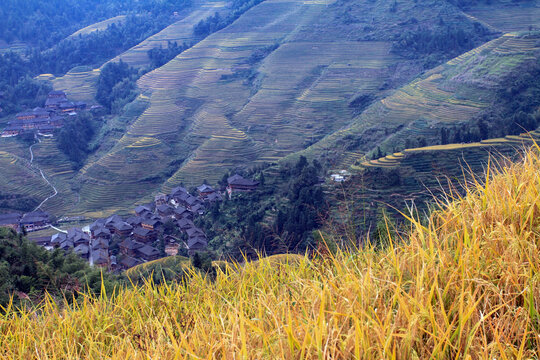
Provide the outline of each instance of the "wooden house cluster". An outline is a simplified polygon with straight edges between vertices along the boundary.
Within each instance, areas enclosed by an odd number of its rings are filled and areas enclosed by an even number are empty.
[[[190,256],[199,251],[204,251],[207,247],[208,240],[204,231],[196,226],[193,220],[205,213],[205,204],[223,200],[223,193],[206,184],[197,187],[197,196],[190,194],[185,188],[180,186],[175,188],[168,194],[159,194],[155,196],[154,202],[137,206],[134,210],[134,214],[126,218],[116,215],[94,221],[87,232],[77,229],[70,229],[67,234],[61,233],[53,235],[50,241],[50,245],[68,251],[72,251],[86,259],[95,266],[107,267],[112,270],[124,270],[145,262],[152,261],[164,256],[176,255],[183,248]],[[226,190],[230,194],[236,191],[243,192],[256,190],[260,183],[235,175],[229,178]],[[164,234],[164,224],[172,222],[183,239]],[[14,220],[8,216],[4,218],[0,217],[0,223],[11,224]],[[158,250],[158,245],[163,245],[162,251]]]
[[[29,232],[41,230],[46,228],[50,226],[50,217],[48,213],[41,211],[35,211],[24,214],[18,213],[14,213],[0,214],[0,227],[8,227],[13,229],[17,231],[24,229]]]
[[[116,268],[116,260],[114,256],[110,256],[109,248],[111,239],[110,237],[110,233],[104,232],[100,232],[95,234],[86,232],[78,228],[72,228],[66,233],[57,233],[51,237],[50,245],[55,248],[59,248],[67,252],[71,251],[88,261],[92,265],[107,268],[113,270]]]
[[[51,91],[45,103],[45,108],[37,107],[32,110],[23,112],[16,114],[15,119],[9,122],[7,127],[3,131],[1,137],[9,137],[16,136],[29,131],[36,132],[40,134],[50,134],[56,129],[61,128],[69,115],[76,115],[78,111],[86,110],[86,103],[82,102],[72,102],[68,100],[66,94],[61,91]]]

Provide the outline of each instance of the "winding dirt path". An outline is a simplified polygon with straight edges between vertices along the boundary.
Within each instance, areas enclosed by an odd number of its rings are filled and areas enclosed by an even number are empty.
[[[33,210],[36,211],[42,207],[46,202],[52,198],[54,198],[58,193],[58,192],[55,186],[51,184],[51,183],[46,177],[41,169],[33,164],[34,156],[32,148],[37,143],[33,143],[29,148],[30,156],[30,165],[40,172],[41,177],[45,180],[45,181],[53,190],[54,194],[48,197],[41,202],[41,203]],[[41,143],[41,140],[37,136],[38,143]]]

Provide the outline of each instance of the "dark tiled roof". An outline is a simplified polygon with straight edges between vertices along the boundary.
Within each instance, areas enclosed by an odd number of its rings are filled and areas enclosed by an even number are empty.
[[[185,232],[187,233],[189,237],[194,237],[192,236],[200,235],[204,237],[205,237],[205,235],[203,231],[199,228],[194,227],[189,229]]]
[[[143,220],[142,224],[148,225],[154,227],[160,224],[161,222],[160,220],[154,219],[146,219],[144,220]]]
[[[206,184],[204,184],[200,186],[196,189],[200,192],[211,192],[215,190],[210,186]]]
[[[200,237],[195,237],[193,238],[189,238],[188,241],[188,248],[191,250],[197,250],[206,248],[207,244],[206,240],[204,238]]]
[[[157,210],[162,213],[172,213],[174,209],[170,206],[166,204],[162,204],[162,205],[157,206]]]
[[[160,254],[159,250],[153,247],[148,245],[144,245],[144,246],[137,249],[138,252],[146,256],[156,256]]]
[[[100,227],[95,230],[94,231],[94,235],[95,237],[106,236],[110,236],[111,234],[111,233],[108,228],[102,227]]]
[[[136,225],[140,225],[143,219],[141,217],[137,216],[132,216],[127,219],[126,218],[126,222],[133,226]]]
[[[138,236],[145,237],[151,235],[153,235],[154,232],[151,230],[145,228],[139,227],[138,227],[134,229],[133,234]]]
[[[183,187],[179,186],[174,188],[173,188],[171,192],[171,195],[178,195],[180,193],[187,193],[187,190]]]
[[[74,252],[79,255],[86,255],[88,254],[90,250],[88,246],[84,244],[80,244],[74,248]]]
[[[24,215],[21,220],[21,223],[26,224],[26,223],[43,222],[48,222],[49,220],[49,215],[46,213],[41,211],[37,211],[35,212],[31,212]]]
[[[147,207],[142,205],[140,205],[135,208],[135,212],[138,214],[141,213],[145,211],[151,212],[150,208]]]
[[[103,248],[104,249],[108,249],[110,245],[109,240],[102,238],[98,238],[92,241],[92,248],[95,249]]]
[[[184,229],[185,228],[189,228],[194,227],[194,223],[190,220],[184,218],[177,221],[177,226]]]
[[[141,261],[132,257],[126,256],[124,256],[120,262],[121,265],[125,268],[130,268],[135,266],[141,264]]]
[[[8,213],[6,214],[0,214],[0,225],[5,224],[9,224],[18,223],[20,220],[22,215],[19,213]]]
[[[133,241],[130,239],[125,239],[120,245],[120,246],[128,249],[135,250],[145,245],[142,244],[134,241]]]
[[[113,225],[116,230],[121,231],[126,231],[131,230],[134,228],[129,224],[128,223],[121,221],[123,222],[117,222]]]

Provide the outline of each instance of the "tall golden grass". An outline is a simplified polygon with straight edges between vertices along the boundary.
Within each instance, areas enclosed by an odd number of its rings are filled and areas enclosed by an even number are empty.
[[[5,359],[284,359],[526,359],[540,357],[540,318],[538,312],[540,297],[539,253],[540,229],[540,160],[537,147],[518,162],[487,175],[485,182],[473,184],[464,197],[457,197],[441,205],[441,209],[431,214],[428,223],[410,219],[410,232],[405,238],[392,240],[385,249],[366,248],[356,252],[339,252],[315,258],[281,255],[242,266],[233,266],[218,275],[213,283],[194,272],[189,285],[155,286],[150,283],[134,289],[120,290],[113,296],[89,297],[75,306],[58,305],[47,299],[39,308],[16,310],[11,305],[0,319],[0,355]]]

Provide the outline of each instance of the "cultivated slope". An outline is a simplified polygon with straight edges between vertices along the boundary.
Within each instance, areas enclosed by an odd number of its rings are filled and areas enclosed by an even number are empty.
[[[409,231],[402,237],[389,239],[377,250],[369,247],[357,252],[324,252],[312,259],[290,255],[280,255],[218,272],[213,282],[196,272],[182,285],[162,286],[147,285],[129,290],[121,290],[112,297],[83,298],[79,304],[58,306],[47,300],[41,308],[19,311],[10,307],[0,318],[1,357],[8,359],[41,357],[52,358],[125,359],[172,358],[335,359],[530,359],[539,357],[538,315],[537,305],[540,300],[540,255],[539,251],[540,163],[537,151],[480,184],[474,184],[465,198],[453,200],[431,215],[428,221],[410,221]]]
[[[353,116],[355,110],[350,101],[359,96],[374,97],[403,82],[419,71],[414,62],[392,54],[390,38],[399,30],[398,26],[382,27],[379,34],[380,41],[358,40],[366,36],[362,19],[348,26],[341,16],[350,4],[291,0],[268,0],[252,8],[230,26],[210,36],[162,67],[142,77],[138,84],[150,106],[128,126],[126,133],[109,152],[88,164],[82,174],[87,183],[82,190],[91,193],[111,186],[135,189],[142,179],[155,182],[154,186],[141,184],[145,189],[168,190],[177,184],[196,185],[205,180],[216,181],[227,169],[251,165],[255,162],[272,162],[301,149],[345,125]],[[372,11],[373,16],[388,20],[414,13],[421,7],[422,21],[431,20],[439,13],[449,22],[464,22],[464,28],[472,27],[465,16],[449,5],[435,1],[421,4],[408,3],[395,14],[387,11],[388,1],[378,1],[379,9],[370,3],[354,11],[365,18],[363,11]],[[85,203],[84,197],[79,210],[83,212],[108,205],[104,203]]]
[[[434,69],[400,89],[390,96],[374,104],[356,118],[347,126],[307,149],[308,154],[334,154],[338,164],[350,165],[350,161],[380,145],[383,150],[390,152],[396,148],[401,149],[406,148],[407,140],[422,138],[436,142],[440,141],[440,127],[458,126],[468,123],[497,100],[497,93],[504,86],[507,79],[518,75],[521,67],[537,59],[540,43],[538,37],[531,37],[510,33],[458,57]]]

